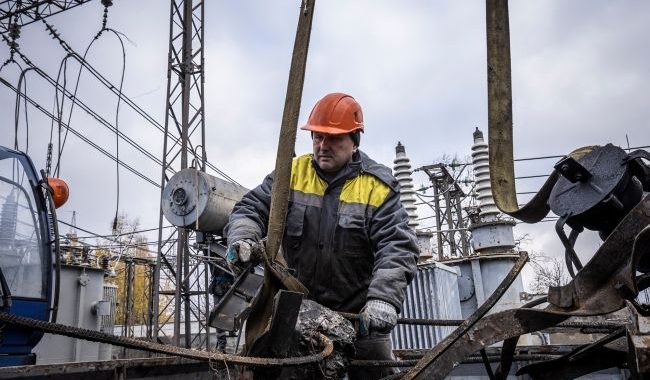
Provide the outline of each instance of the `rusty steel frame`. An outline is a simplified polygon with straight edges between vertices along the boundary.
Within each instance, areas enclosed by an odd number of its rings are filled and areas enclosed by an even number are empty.
[[[204,172],[206,167],[204,101],[204,2],[200,0],[171,0],[166,114],[161,183],[161,206],[162,202],[162,192],[168,180],[167,174],[188,167],[191,162]],[[158,254],[150,307],[150,338],[158,340],[164,333],[162,329],[165,321],[173,324],[174,328],[171,340],[173,344],[206,349],[210,347],[210,334],[207,322],[209,315],[209,296],[208,292],[209,270],[206,263],[196,259],[190,242],[191,233],[188,229],[167,226],[161,208],[159,212],[159,239]],[[197,326],[196,337],[192,338],[192,323]],[[172,231],[167,237],[163,237],[163,231],[168,228]],[[182,332],[184,340],[179,339]]]
[[[607,239],[592,258],[570,283],[564,286],[551,288],[549,292],[549,305],[543,310],[529,308],[513,309],[490,315],[479,320],[482,316],[472,315],[464,324],[467,329],[462,329],[463,325],[425,355],[403,379],[443,379],[453,368],[455,364],[460,362],[469,355],[496,342],[505,341],[501,365],[497,370],[495,378],[503,378],[509,371],[517,339],[521,335],[555,326],[572,316],[590,316],[607,314],[619,310],[624,307],[627,301],[634,298],[638,292],[635,275],[637,265],[642,255],[650,253],[650,195],[646,195],[623,220]],[[581,373],[597,366],[576,360],[575,366],[562,369],[566,372],[576,371]],[[637,359],[637,368],[650,368],[650,360]],[[491,297],[504,292],[510,284],[503,282]],[[610,353],[594,349],[593,353],[605,355]],[[636,339],[640,346],[646,343],[642,339]],[[482,307],[490,308],[491,304],[487,302]],[[645,350],[635,350],[645,355]]]

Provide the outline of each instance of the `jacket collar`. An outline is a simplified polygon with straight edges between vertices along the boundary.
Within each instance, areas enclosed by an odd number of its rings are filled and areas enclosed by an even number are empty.
[[[376,162],[361,150],[357,150],[353,155],[352,159],[342,168],[335,174],[325,173],[318,165],[314,159],[312,153],[312,164],[315,170],[321,178],[327,179],[329,184],[339,180],[341,178],[351,178],[364,173],[368,173],[376,177],[390,187],[393,191],[397,192],[399,187],[397,182],[390,169],[383,165]]]

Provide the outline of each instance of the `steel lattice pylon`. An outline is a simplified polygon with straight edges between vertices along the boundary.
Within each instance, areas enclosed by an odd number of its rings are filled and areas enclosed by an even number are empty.
[[[11,27],[11,23],[20,26],[28,25],[33,22],[70,9],[89,1],[90,0],[24,0],[20,1],[12,0],[0,1],[0,33],[6,33]]]
[[[434,207],[437,231],[436,230],[438,260],[442,261],[467,256],[469,253],[469,245],[464,221],[462,215],[461,202],[461,198],[465,195],[455,179],[449,172],[445,164],[435,164],[422,167],[422,169],[430,178],[434,192]]]
[[[168,60],[168,78],[161,194],[168,180],[168,175],[187,167],[190,162],[205,172],[204,93],[204,66],[203,31],[204,4],[202,0],[172,0],[170,15],[170,38]],[[173,344],[187,347],[206,348],[210,347],[209,332],[206,322],[209,311],[209,300],[207,292],[209,277],[209,271],[204,261],[197,260],[189,241],[192,237],[189,230],[174,227],[169,228],[163,216],[161,207],[159,219],[159,247],[150,307],[150,338],[157,339],[167,337]],[[173,336],[162,327],[173,323]],[[181,343],[181,333],[185,337]]]

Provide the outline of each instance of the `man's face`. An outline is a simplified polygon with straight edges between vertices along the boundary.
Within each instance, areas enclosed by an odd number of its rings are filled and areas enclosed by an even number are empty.
[[[340,170],[345,164],[351,160],[352,156],[356,149],[352,140],[349,134],[331,134],[314,132],[312,137],[314,158],[321,169],[326,172],[334,172]]]

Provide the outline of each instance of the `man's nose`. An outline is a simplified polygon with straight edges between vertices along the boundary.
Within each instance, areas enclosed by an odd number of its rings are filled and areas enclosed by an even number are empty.
[[[329,142],[327,138],[323,138],[318,144],[321,150],[329,148]]]

